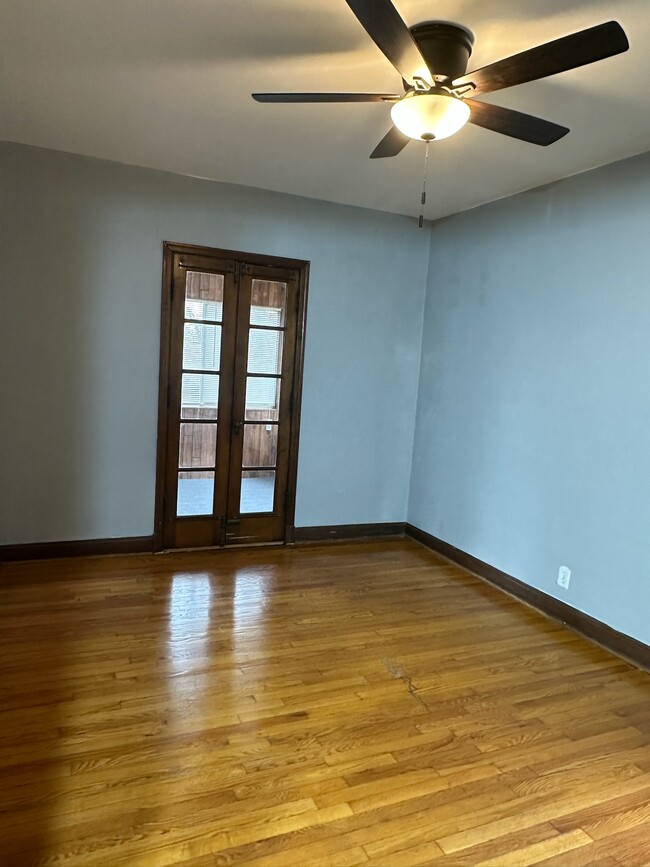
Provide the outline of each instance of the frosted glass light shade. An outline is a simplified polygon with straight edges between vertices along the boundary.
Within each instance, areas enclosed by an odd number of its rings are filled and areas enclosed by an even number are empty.
[[[444,139],[459,131],[469,119],[470,109],[468,105],[458,98],[450,94],[440,93],[421,93],[411,92],[392,106],[391,115],[394,125],[404,134],[414,139]]]

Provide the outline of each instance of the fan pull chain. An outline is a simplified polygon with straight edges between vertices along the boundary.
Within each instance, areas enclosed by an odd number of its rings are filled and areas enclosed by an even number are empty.
[[[425,153],[424,166],[423,181],[421,199],[422,212],[419,217],[418,226],[422,229],[424,222],[424,215],[423,213],[426,202],[426,180],[428,163],[429,149],[429,143],[428,139],[425,143]]]

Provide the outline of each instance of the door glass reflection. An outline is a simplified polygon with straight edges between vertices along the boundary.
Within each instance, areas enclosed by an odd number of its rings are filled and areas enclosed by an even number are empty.
[[[282,366],[282,354],[283,332],[272,330],[251,328],[249,332],[248,367],[248,373],[280,374]]]
[[[221,331],[221,326],[185,322],[184,327],[183,354],[183,368],[191,370],[204,370],[218,372],[220,365]]]
[[[215,474],[212,470],[201,472],[178,472],[177,517],[190,516],[209,515],[213,513],[213,509]]]
[[[217,425],[210,424],[182,423],[180,427],[179,450],[179,468],[205,467],[215,467],[216,457]]]
[[[217,418],[219,394],[219,375],[215,374],[195,373],[187,373],[182,375],[181,409],[181,419],[209,420]]]
[[[270,424],[248,424],[244,426],[243,449],[243,467],[275,467],[277,460],[278,432],[278,425]]]
[[[274,504],[275,481],[276,471],[259,470],[251,471],[242,471],[240,505],[240,514],[249,513],[272,512]]]
[[[285,323],[287,284],[282,282],[253,279],[252,284],[250,324],[274,327],[283,327]]]
[[[205,320],[218,322],[222,320],[224,280],[224,275],[193,271],[187,271],[184,310],[184,319],[189,320]]]
[[[273,377],[265,377],[247,376],[245,416],[246,421],[278,421],[280,390],[280,379]]]

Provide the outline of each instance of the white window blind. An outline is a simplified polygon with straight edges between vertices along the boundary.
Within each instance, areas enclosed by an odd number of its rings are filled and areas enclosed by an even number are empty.
[[[250,325],[260,325],[272,327],[279,327],[281,324],[282,309],[274,307],[251,305]]]
[[[258,373],[275,374],[280,372],[280,346],[281,332],[275,331],[258,330],[252,327],[249,333],[248,369],[250,374]],[[246,402],[248,409],[277,409],[278,382],[274,379],[248,378]],[[250,318],[251,326],[260,325],[277,327],[281,324],[282,308],[252,305]]]
[[[219,379],[218,375],[191,374],[183,374],[181,403],[185,407],[205,407],[216,408],[218,400]]]
[[[282,320],[282,308],[252,305],[251,309],[248,368],[252,375],[248,380],[246,401],[248,408],[261,409],[277,409],[278,382],[274,379],[254,378],[255,373],[279,374],[281,332],[254,329],[256,325],[279,327]],[[186,322],[183,350],[185,368],[214,369],[219,367],[220,337],[221,328]],[[185,373],[182,382],[182,405],[188,407],[216,406],[218,397],[218,376],[199,373],[193,374]],[[222,302],[206,302],[189,299],[185,301],[185,319],[220,321],[222,314]]]
[[[219,369],[221,328],[186,322],[184,331],[183,364],[185,368],[196,368]],[[216,407],[218,397],[219,379],[217,375],[183,374],[181,400],[184,407]],[[185,303],[185,320],[199,319],[220,322],[222,318],[222,302],[204,301],[186,298]]]
[[[218,322],[222,321],[222,302],[208,301],[186,298],[185,301],[185,319],[189,320],[196,319],[201,319]]]

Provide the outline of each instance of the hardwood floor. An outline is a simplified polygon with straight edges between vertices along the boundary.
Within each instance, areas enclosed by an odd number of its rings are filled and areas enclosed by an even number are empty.
[[[463,867],[543,864],[547,867],[639,867],[650,864],[650,676],[555,624],[413,542],[400,541],[6,564],[0,576],[1,727],[0,732],[0,864],[16,867],[74,865],[147,867],[151,865],[337,867],[357,865]]]

